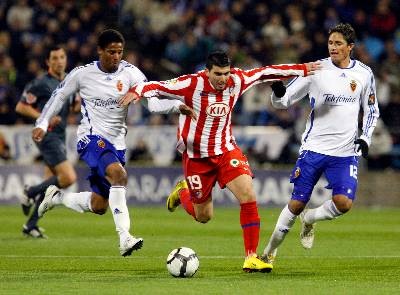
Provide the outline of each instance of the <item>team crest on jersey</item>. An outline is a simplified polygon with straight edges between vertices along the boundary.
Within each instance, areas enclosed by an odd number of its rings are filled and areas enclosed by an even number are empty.
[[[375,103],[375,94],[373,93],[372,92],[369,96],[368,101],[368,105],[374,105]]]
[[[299,177],[300,173],[301,175],[301,171],[300,167],[296,167],[295,171],[294,172],[293,178],[295,178]]]
[[[222,102],[216,102],[211,104],[207,107],[206,112],[209,116],[216,117],[223,117],[227,115],[229,113],[230,109],[228,105]]]
[[[105,148],[105,142],[101,139],[100,138],[97,142],[97,145],[101,148]]]
[[[121,80],[118,80],[116,86],[119,92],[121,92],[123,88],[123,84]]]
[[[240,163],[241,162],[237,159],[231,159],[230,161],[230,165],[233,167],[238,167]]]
[[[356,89],[357,85],[355,80],[351,80],[350,85],[351,90],[354,92]]]

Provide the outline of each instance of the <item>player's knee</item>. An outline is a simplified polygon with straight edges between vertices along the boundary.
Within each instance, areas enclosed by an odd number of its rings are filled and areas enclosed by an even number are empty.
[[[127,184],[127,174],[126,170],[121,167],[122,168],[116,169],[112,169],[108,172],[108,176],[110,180],[111,185],[121,185],[126,186]]]
[[[196,214],[196,221],[197,221],[204,224],[211,220],[212,216],[212,213],[208,212],[206,212],[204,213]]]
[[[92,212],[98,215],[103,215],[107,212],[107,208],[92,208]]]
[[[196,221],[200,222],[198,223],[202,223],[204,224],[211,220],[211,217],[205,216],[198,216],[200,217],[196,217]]]
[[[254,190],[251,188],[253,187],[244,187],[241,191],[239,195],[240,197],[240,203],[246,203],[256,201],[256,196]]]
[[[59,179],[59,183],[61,187],[62,188],[66,188],[70,186],[71,185],[76,182],[77,178],[76,174],[74,173],[75,174],[70,174],[60,175]]]
[[[353,203],[351,199],[344,195],[336,195],[333,197],[333,201],[334,203],[336,208],[343,214],[349,211],[352,207],[352,203]]]

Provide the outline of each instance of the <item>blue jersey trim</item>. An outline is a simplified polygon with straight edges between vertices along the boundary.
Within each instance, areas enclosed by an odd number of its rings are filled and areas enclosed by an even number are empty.
[[[313,127],[314,118],[315,114],[314,111],[315,113],[314,105],[315,107],[315,98],[311,98],[310,104],[312,109],[311,113],[310,114],[310,127],[308,131],[307,132],[306,136],[304,137],[304,141],[305,143]]]
[[[89,117],[88,113],[84,99],[83,100],[82,98],[81,103],[84,109],[85,110],[84,115],[87,119],[90,126],[91,126],[90,129],[90,135],[92,135],[93,126],[92,128],[91,123],[91,121]]]

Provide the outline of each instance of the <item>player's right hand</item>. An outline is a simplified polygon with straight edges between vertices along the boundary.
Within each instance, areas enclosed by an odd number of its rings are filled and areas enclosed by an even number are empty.
[[[312,75],[314,75],[316,71],[320,70],[322,67],[320,62],[318,61],[314,62],[305,63],[307,70],[307,76]]]
[[[42,141],[44,137],[46,132],[41,128],[39,127],[35,127],[32,131],[32,139],[36,142],[40,142]]]
[[[127,106],[133,101],[135,103],[137,103],[140,99],[141,97],[137,94],[133,92],[128,92],[118,101],[119,106]]]
[[[58,125],[59,124],[60,124],[62,120],[61,117],[57,115],[57,116],[52,117],[49,122],[49,128],[51,129]]]

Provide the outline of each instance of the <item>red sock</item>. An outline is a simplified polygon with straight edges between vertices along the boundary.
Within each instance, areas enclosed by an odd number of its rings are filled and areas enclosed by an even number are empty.
[[[256,253],[259,241],[260,222],[260,218],[258,212],[257,205],[256,201],[252,202],[244,203],[240,204],[241,208],[240,213],[240,222],[242,227],[245,251],[246,256],[251,254]]]
[[[196,219],[194,208],[193,204],[190,199],[190,193],[189,189],[185,188],[185,189],[180,190],[179,195],[181,204],[186,211],[186,212],[192,216]]]

